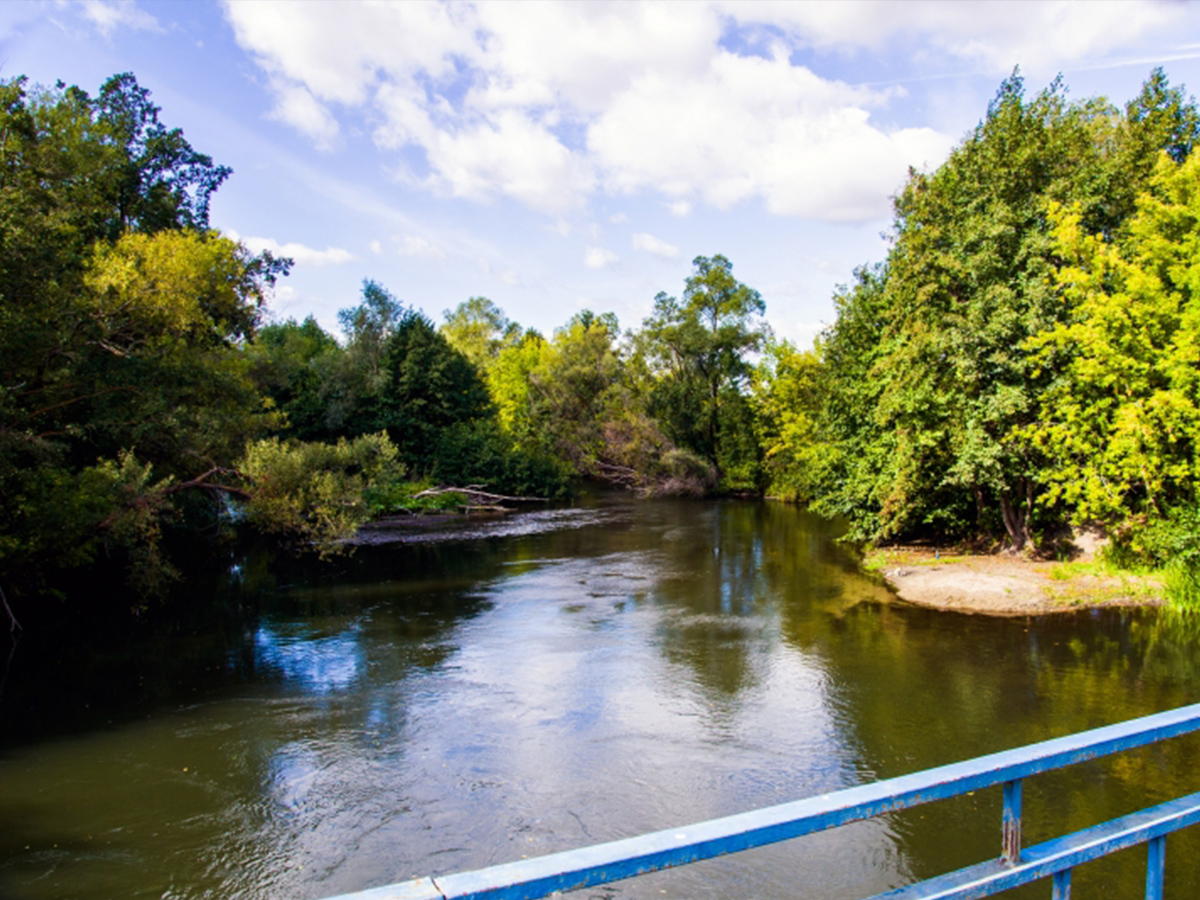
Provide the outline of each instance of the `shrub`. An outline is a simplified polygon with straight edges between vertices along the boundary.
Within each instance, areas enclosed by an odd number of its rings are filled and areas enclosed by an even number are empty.
[[[306,543],[324,557],[336,553],[372,514],[382,510],[401,485],[405,470],[395,447],[383,432],[333,444],[271,438],[250,443],[240,464],[241,471],[254,483],[245,511],[248,521],[266,531],[290,535]]]

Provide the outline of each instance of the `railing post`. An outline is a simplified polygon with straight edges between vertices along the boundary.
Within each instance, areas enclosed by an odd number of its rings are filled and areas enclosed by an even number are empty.
[[[1148,843],[1148,852],[1145,900],[1162,900],[1164,884],[1166,836],[1164,835],[1151,839]]]
[[[1070,900],[1071,892],[1071,881],[1072,869],[1068,869],[1055,873],[1053,876],[1052,900]]]
[[[1003,783],[1002,846],[1002,862],[1012,865],[1018,862],[1021,850],[1022,780],[1018,779]]]

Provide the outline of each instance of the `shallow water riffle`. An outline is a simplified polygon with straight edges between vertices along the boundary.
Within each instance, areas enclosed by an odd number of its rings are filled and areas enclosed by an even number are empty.
[[[1200,682],[1200,641],[1188,621],[1133,610],[1088,612],[1043,619],[997,620],[917,609],[897,601],[837,542],[829,524],[788,505],[742,501],[647,501],[605,496],[584,507],[424,532],[321,566],[258,552],[226,560],[222,615],[44,653],[33,638],[16,646],[0,706],[0,898],[317,898],[418,876],[464,870],[702,820],[905,773],[1194,702]],[[734,856],[621,883],[591,893],[660,898],[857,898],[992,856],[999,852],[999,788]],[[1026,841],[1034,842],[1200,788],[1199,740],[1183,738],[1026,782]],[[1076,871],[1077,896],[1140,896],[1145,851],[1133,850]],[[1193,898],[1200,881],[1197,836],[1183,832],[1168,841],[1167,896]],[[1038,884],[1011,896],[1045,897],[1050,885]]]

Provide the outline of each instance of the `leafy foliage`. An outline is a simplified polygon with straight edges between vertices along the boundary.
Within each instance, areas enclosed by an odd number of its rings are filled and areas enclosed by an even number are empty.
[[[438,329],[454,349],[460,352],[481,372],[486,373],[496,360],[503,348],[521,340],[520,326],[509,320],[502,310],[486,297],[476,296],[460,303],[453,311],[447,309],[444,313],[444,322]]]
[[[150,592],[172,572],[159,547],[162,522],[178,514],[181,490],[216,490],[212,474],[235,459],[247,439],[273,427],[274,419],[263,407],[237,347],[254,334],[264,296],[289,262],[249,252],[206,228],[210,196],[229,173],[192,149],[179,130],[163,127],[147,92],[128,74],[109,79],[94,100],[78,88],[30,89],[22,78],[0,84],[0,578],[18,593],[53,586],[57,572],[104,558],[124,558],[136,589]]]
[[[396,448],[383,432],[349,441],[343,438],[333,444],[285,440],[275,437],[250,443],[238,467],[254,484],[254,492],[244,508],[249,520],[264,530],[288,535],[315,549],[323,557],[336,552],[372,514],[387,506],[399,489],[405,470]]]
[[[746,489],[757,487],[757,452],[748,402],[744,391],[752,371],[747,355],[760,349],[769,332],[761,318],[766,306],[760,294],[732,277],[732,263],[722,255],[711,257],[696,257],[681,300],[661,292],[656,296],[653,314],[645,322],[638,338],[638,349],[652,378],[648,387],[648,412],[663,425],[668,436],[676,443],[708,459],[729,487]]]
[[[817,423],[820,369],[820,358],[817,353],[800,351],[788,341],[769,343],[762,359],[754,370],[752,402],[756,435],[762,451],[767,496],[792,501],[805,500],[813,495],[813,480],[821,453],[818,447]]]
[[[1079,208],[1055,207],[1057,247],[1067,263],[1056,276],[1072,316],[1029,342],[1045,360],[1059,363],[1061,375],[1048,390],[1038,421],[1024,433],[1046,458],[1047,502],[1062,502],[1078,521],[1093,519],[1113,523],[1140,516],[1160,518],[1169,510],[1198,503],[1195,484],[1200,458],[1200,376],[1196,362],[1200,349],[1200,158],[1192,157],[1178,165],[1164,154],[1149,192],[1138,197],[1138,210],[1118,238],[1110,240],[1084,231]]]
[[[885,264],[857,272],[857,282],[837,298],[837,321],[823,335],[801,385],[786,366],[765,374],[760,397],[760,432],[772,456],[771,479],[824,513],[847,516],[853,536],[876,541],[930,530],[944,536],[1003,536],[1011,547],[1022,548],[1069,516],[1088,518],[1100,507],[1076,507],[1084,489],[1068,486],[1072,470],[1114,436],[1104,422],[1075,450],[1047,430],[1068,396],[1085,403],[1067,373],[1093,310],[1082,308],[1083,295],[1055,277],[1065,259],[1104,245],[1127,226],[1152,179],[1158,153],[1177,159],[1189,153],[1197,132],[1196,108],[1156,70],[1124,114],[1101,100],[1068,103],[1059,80],[1028,101],[1018,73],[1003,82],[985,117],[936,171],[912,174],[898,197],[892,246]],[[782,409],[774,397],[786,391],[800,392],[790,409]],[[1162,421],[1161,440],[1171,440],[1183,423]],[[1129,497],[1119,489],[1115,504],[1101,514],[1107,520]],[[790,443],[783,438],[786,423],[801,429]],[[1103,452],[1121,454],[1120,441]],[[1069,225],[1058,210],[1070,209]],[[1074,227],[1075,245],[1064,235]]]

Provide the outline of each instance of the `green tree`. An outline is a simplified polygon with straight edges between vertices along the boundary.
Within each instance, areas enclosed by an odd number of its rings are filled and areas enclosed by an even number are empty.
[[[898,432],[892,488],[882,503],[883,529],[890,534],[925,522],[950,533],[970,526],[972,497],[977,525],[987,531],[995,509],[1013,547],[1020,548],[1030,541],[1039,462],[1013,434],[1037,415],[1037,396],[1045,387],[1022,344],[1031,335],[1053,325],[1062,309],[1050,279],[1054,264],[1045,207],[1050,200],[1078,197],[1084,205],[1101,201],[1086,192],[1105,167],[1092,133],[1095,120],[1107,121],[1111,110],[1096,104],[1069,106],[1057,81],[1027,104],[1022,80],[1016,74],[1002,85],[984,120],[934,175],[914,175],[897,200],[897,237],[889,260],[887,288],[894,313],[891,351],[876,369],[887,385],[878,411],[883,423]]]
[[[1044,503],[1065,505],[1076,521],[1096,520],[1119,528],[1147,518],[1162,519],[1174,508],[1197,505],[1196,478],[1200,471],[1200,226],[1200,159],[1193,155],[1178,165],[1164,152],[1150,191],[1138,197],[1137,212],[1116,239],[1090,234],[1082,226],[1083,213],[1078,204],[1053,209],[1057,247],[1067,263],[1057,275],[1070,316],[1053,329],[1028,340],[1038,359],[1061,366],[1061,376],[1049,387],[1038,419],[1023,434],[1046,460]]]
[[[269,324],[259,329],[253,343],[246,348],[253,377],[257,386],[287,418],[286,431],[289,435],[305,440],[319,439],[330,430],[329,404],[325,395],[326,389],[341,363],[344,352],[333,336],[323,330],[313,316],[308,316],[302,324],[290,319],[284,322]]]
[[[479,371],[486,373],[495,362],[503,348],[521,340],[521,330],[518,324],[509,320],[502,310],[486,297],[476,296],[462,302],[453,310],[444,311],[445,322],[438,329],[453,348],[464,354]]]
[[[30,89],[23,78],[0,83],[0,583],[20,594],[55,584],[63,570],[95,561],[100,546],[129,562],[135,584],[146,590],[171,572],[158,550],[161,524],[186,507],[182,499],[196,489],[218,489],[221,469],[233,463],[247,437],[272,426],[237,348],[253,335],[265,295],[289,261],[257,256],[206,228],[209,198],[228,173],[159,122],[157,109],[130,75],[108,81],[95,100],[78,88]]]
[[[788,341],[770,341],[753,374],[752,402],[756,436],[762,450],[766,492],[769,497],[794,501],[811,501],[815,493],[812,480],[820,465],[822,450],[818,431],[821,367],[820,357],[816,351],[801,351]]]
[[[1030,100],[1017,73],[1002,84],[984,119],[933,173],[913,172],[895,202],[895,226],[886,264],[858,271],[856,283],[836,296],[837,320],[818,340],[819,367],[802,383],[815,392],[815,412],[796,420],[813,431],[801,463],[786,463],[778,448],[772,453],[772,477],[803,486],[817,512],[849,517],[854,537],[877,540],[928,530],[941,535],[1004,535],[1011,547],[1027,546],[1039,527],[1060,523],[1065,510],[1036,498],[1045,495],[1046,444],[1028,441],[1028,428],[1043,417],[1043,405],[1071,357],[1064,344],[1037,340],[1072,319],[1071,302],[1055,279],[1063,250],[1055,240],[1053,209],[1068,203],[1083,235],[1118,235],[1151,177],[1156,153],[1179,159],[1189,153],[1197,133],[1196,107],[1156,69],[1123,113],[1101,99],[1069,104],[1059,80]],[[778,410],[766,420],[768,447],[781,447]]]
[[[425,316],[410,311],[401,318],[386,344],[387,381],[378,401],[378,421],[401,450],[402,457],[418,470],[429,471],[435,466],[438,434],[449,427],[487,419],[495,415],[484,383],[477,370],[462,353],[454,349]]]
[[[274,437],[249,443],[237,467],[253,484],[253,491],[244,507],[249,520],[265,531],[279,533],[298,540],[324,557],[337,553],[372,514],[372,496],[392,493],[401,481],[406,470],[398,458],[397,450],[384,433],[347,440],[343,438],[332,444],[284,440]]]
[[[834,297],[836,319],[821,335],[817,343],[820,365],[816,379],[817,403],[814,447],[807,455],[813,468],[793,476],[809,485],[811,507],[820,514],[847,519],[851,538],[862,540],[878,538],[884,499],[890,490],[898,438],[897,432],[882,425],[878,412],[884,384],[875,371],[892,349],[887,337],[892,319],[885,264],[857,268],[853,285],[841,289]]]
[[[1039,414],[1039,403],[1054,368],[1034,361],[1026,341],[1061,322],[1066,312],[1052,278],[1058,262],[1048,213],[1053,203],[1076,202],[1089,231],[1105,231],[1128,214],[1127,204],[1109,188],[1115,183],[1145,184],[1144,155],[1129,148],[1138,141],[1178,142],[1193,111],[1165,109],[1178,99],[1156,79],[1134,108],[1142,118],[1130,122],[1102,100],[1068,104],[1058,80],[1029,102],[1017,74],[1003,83],[984,120],[933,174],[914,173],[896,201],[896,231],[886,270],[883,349],[870,373],[881,387],[873,426],[890,434],[891,454],[878,475],[876,537],[885,537],[929,526],[942,533],[991,532],[1001,527],[1011,545],[1020,549],[1030,541],[1039,510],[1054,520],[1055,513],[1035,504],[1043,458],[1019,435]]]
[[[761,318],[766,306],[760,294],[732,277],[732,263],[722,255],[695,258],[681,301],[662,292],[656,296],[654,310],[637,336],[637,345],[652,378],[649,390],[649,412],[660,421],[672,440],[706,458],[723,478],[733,474],[738,487],[755,486],[757,459],[749,408],[744,391],[753,370],[747,355],[760,349],[769,332]]]

